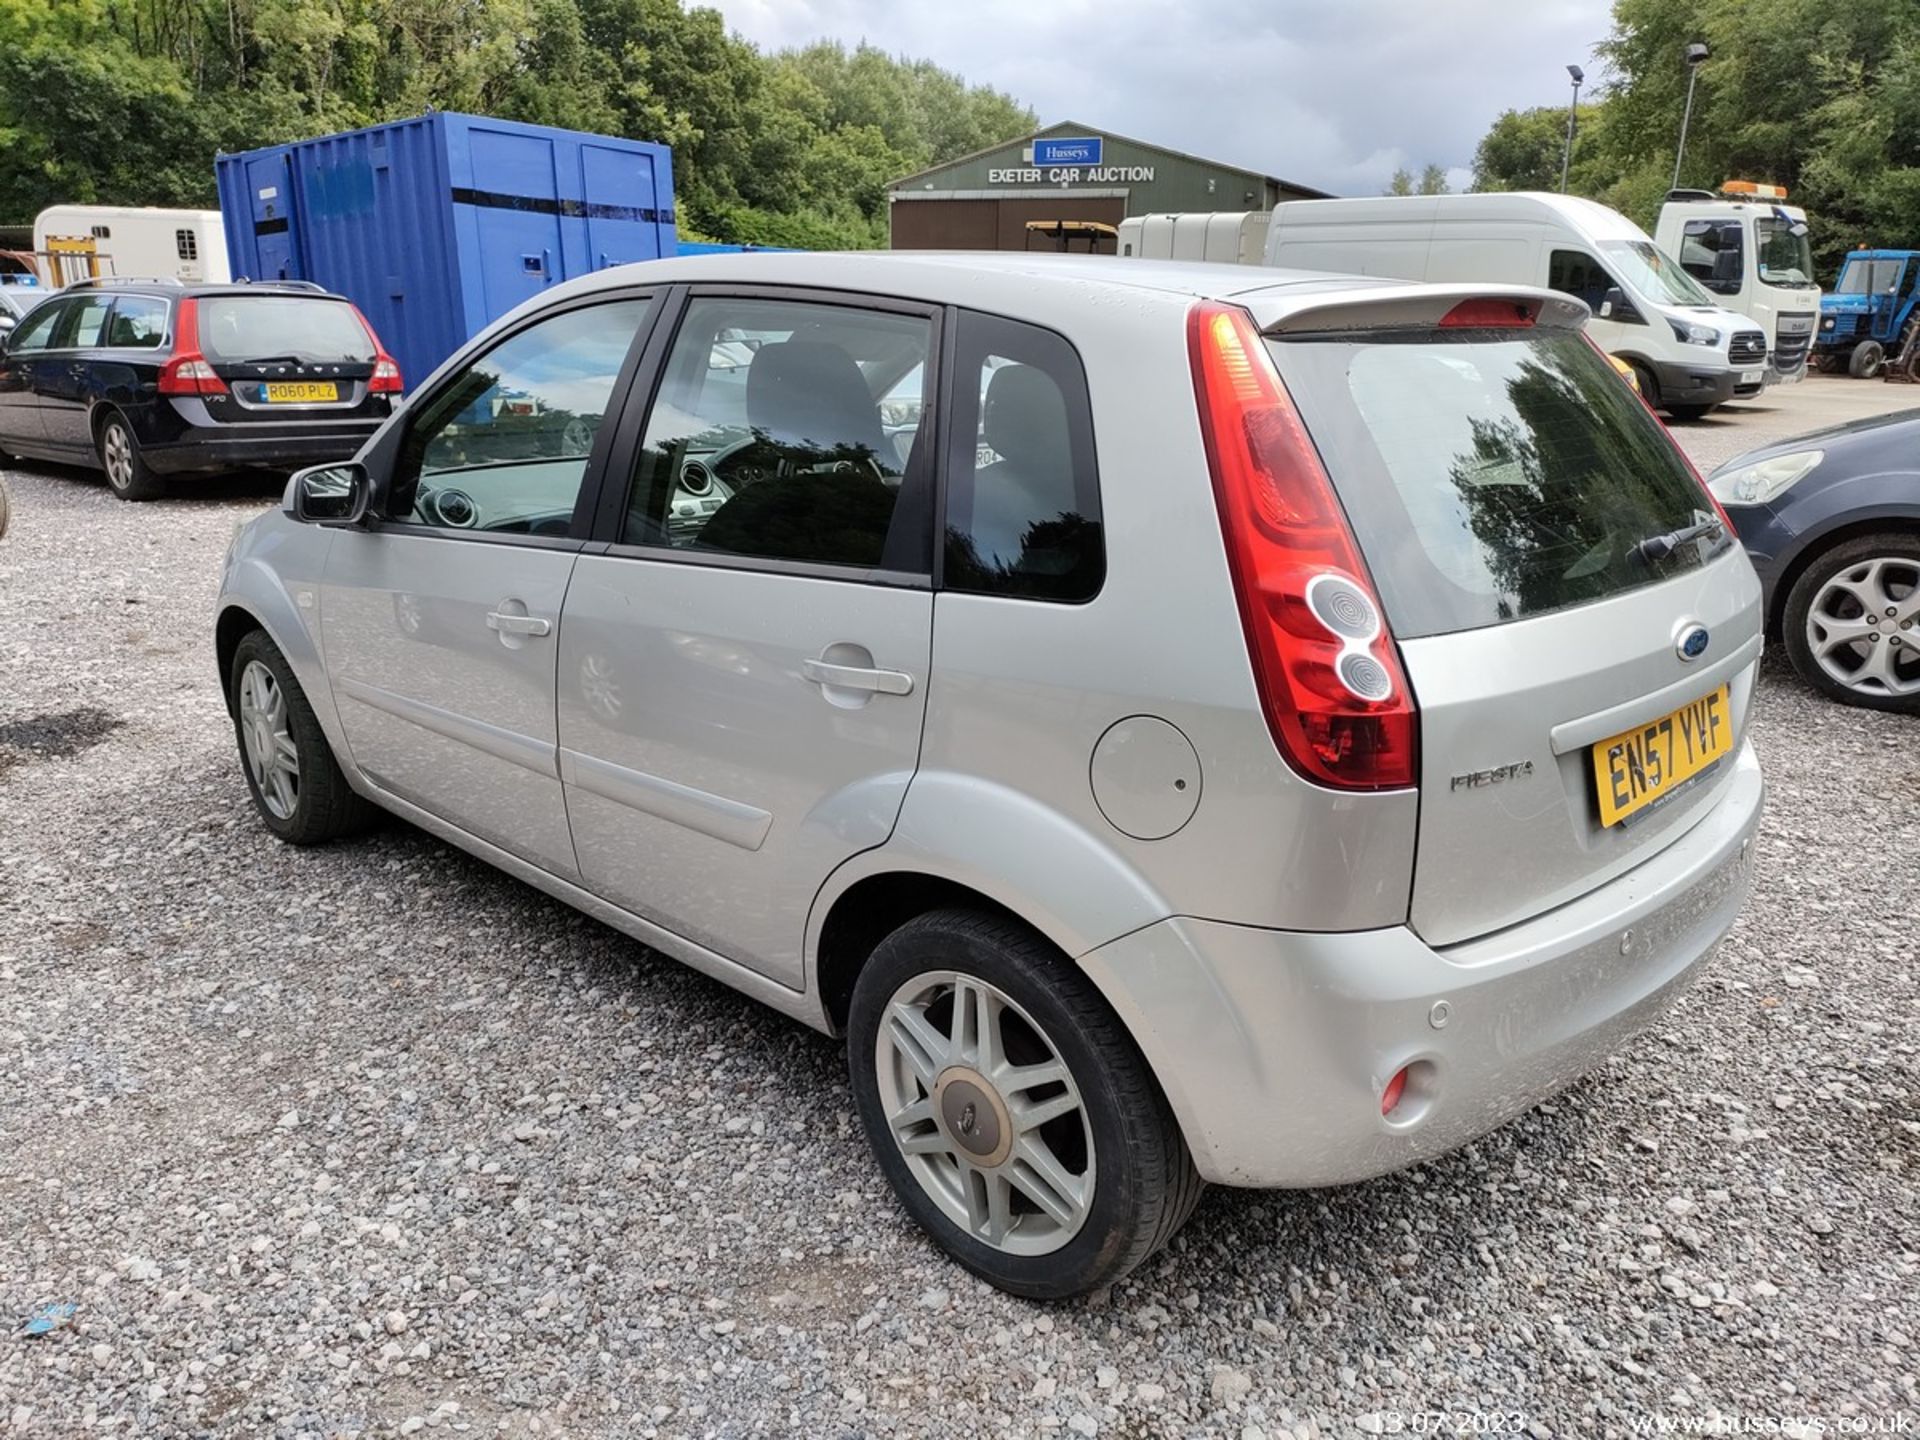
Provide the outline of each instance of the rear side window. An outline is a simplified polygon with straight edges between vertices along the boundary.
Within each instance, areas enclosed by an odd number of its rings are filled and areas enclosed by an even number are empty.
[[[899,387],[906,376],[926,372],[932,344],[932,321],[921,315],[811,302],[698,296],[687,306],[649,416],[621,541],[703,554],[924,573],[928,560],[929,515],[922,487],[908,488],[909,475],[922,474],[919,407],[902,403]],[[922,498],[902,504],[903,492]]]
[[[1276,341],[1269,344],[1341,496],[1397,636],[1411,638],[1468,630],[1586,604],[1696,568],[1732,544],[1702,490],[1668,438],[1598,352],[1577,333],[1486,331],[1428,335]],[[1673,543],[1642,546],[1656,536]]]
[[[93,348],[102,344],[108,316],[113,303],[112,296],[91,296],[78,304],[69,332],[58,343],[65,348]]]
[[[1073,348],[1058,334],[1005,319],[963,312],[959,319],[953,430],[949,438],[943,586],[951,590],[1076,602],[1097,594],[1104,576],[1104,551],[1090,409],[1084,371]]]
[[[115,348],[156,348],[161,345],[166,329],[168,309],[167,301],[155,297],[139,296],[122,296],[116,300],[108,327],[106,345]]]
[[[343,301],[295,296],[240,295],[206,297],[198,302],[199,343],[208,360],[216,364],[279,361],[303,363],[372,363],[376,357],[374,342],[350,306]]]

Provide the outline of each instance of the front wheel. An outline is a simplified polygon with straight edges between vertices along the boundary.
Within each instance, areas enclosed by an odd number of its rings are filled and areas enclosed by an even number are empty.
[[[135,502],[156,499],[164,493],[164,485],[148,466],[130,427],[122,416],[114,413],[100,425],[97,443],[100,461],[110,489],[118,499]]]
[[[1877,341],[1868,340],[1862,342],[1852,351],[1848,361],[1848,372],[1853,378],[1872,379],[1879,374],[1885,355],[1883,346]]]
[[[917,917],[882,941],[858,979],[851,1004],[847,1051],[854,1099],[876,1158],[901,1203],[920,1226],[961,1264],[1003,1290],[1031,1299],[1065,1299],[1116,1282],[1168,1242],[1192,1211],[1202,1187],[1172,1112],[1132,1040],[1085,976],[1034,932],[1010,919],[954,909]]]
[[[376,813],[370,804],[352,791],[337,763],[314,712],[283,654],[264,631],[256,630],[243,637],[235,651],[229,677],[231,702],[243,772],[258,814],[272,832],[289,843],[305,845],[325,842],[364,828]]]
[[[1884,533],[1848,541],[1815,558],[1790,589],[1783,615],[1783,636],[1791,664],[1807,682],[1836,700],[1862,707],[1906,713],[1920,713],[1920,535]]]

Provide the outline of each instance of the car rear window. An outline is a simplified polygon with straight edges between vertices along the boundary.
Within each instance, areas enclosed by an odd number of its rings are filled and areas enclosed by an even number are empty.
[[[1716,518],[1709,500],[1665,434],[1604,358],[1577,333],[1491,330],[1275,340],[1269,345],[1341,496],[1396,634],[1405,639],[1480,628],[1593,602],[1698,567],[1733,543],[1721,526],[1690,540],[1677,535]],[[1641,542],[1670,536],[1671,547]]]
[[[199,341],[206,357],[215,364],[289,359],[304,363],[370,363],[376,358],[374,342],[347,302],[316,297],[261,295],[205,297],[198,302]]]

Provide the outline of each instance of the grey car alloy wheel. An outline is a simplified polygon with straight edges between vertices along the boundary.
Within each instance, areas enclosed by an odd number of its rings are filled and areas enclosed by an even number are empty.
[[[890,1134],[914,1178],[948,1220],[982,1243],[1009,1255],[1042,1256],[1067,1244],[1086,1222],[1097,1179],[1092,1129],[1079,1088],[1057,1048],[1031,1016],[1002,991],[978,978],[950,971],[924,973],[903,984],[889,1000],[875,1041],[874,1065]]]
[[[266,665],[255,659],[246,665],[239,682],[239,719],[245,758],[263,805],[277,819],[290,820],[298,804],[300,776],[298,748],[290,730],[286,697],[274,674]]]
[[[108,423],[102,435],[101,452],[103,465],[108,482],[114,489],[124,491],[132,485],[134,477],[134,457],[131,437],[124,425],[116,420]]]
[[[1842,686],[1871,696],[1903,696],[1920,694],[1920,562],[1908,556],[1882,556],[1863,560],[1836,572],[1817,591],[1806,615],[1806,638],[1810,653],[1823,671]]]

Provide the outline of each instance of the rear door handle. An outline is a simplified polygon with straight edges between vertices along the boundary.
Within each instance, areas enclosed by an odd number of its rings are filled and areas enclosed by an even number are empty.
[[[547,636],[551,631],[551,623],[548,619],[521,614],[504,613],[496,611],[487,613],[486,622],[488,627],[504,634],[527,636]]]
[[[885,669],[840,665],[816,659],[802,661],[802,674],[808,681],[835,688],[903,696],[912,693],[914,685],[913,678],[908,673]]]

